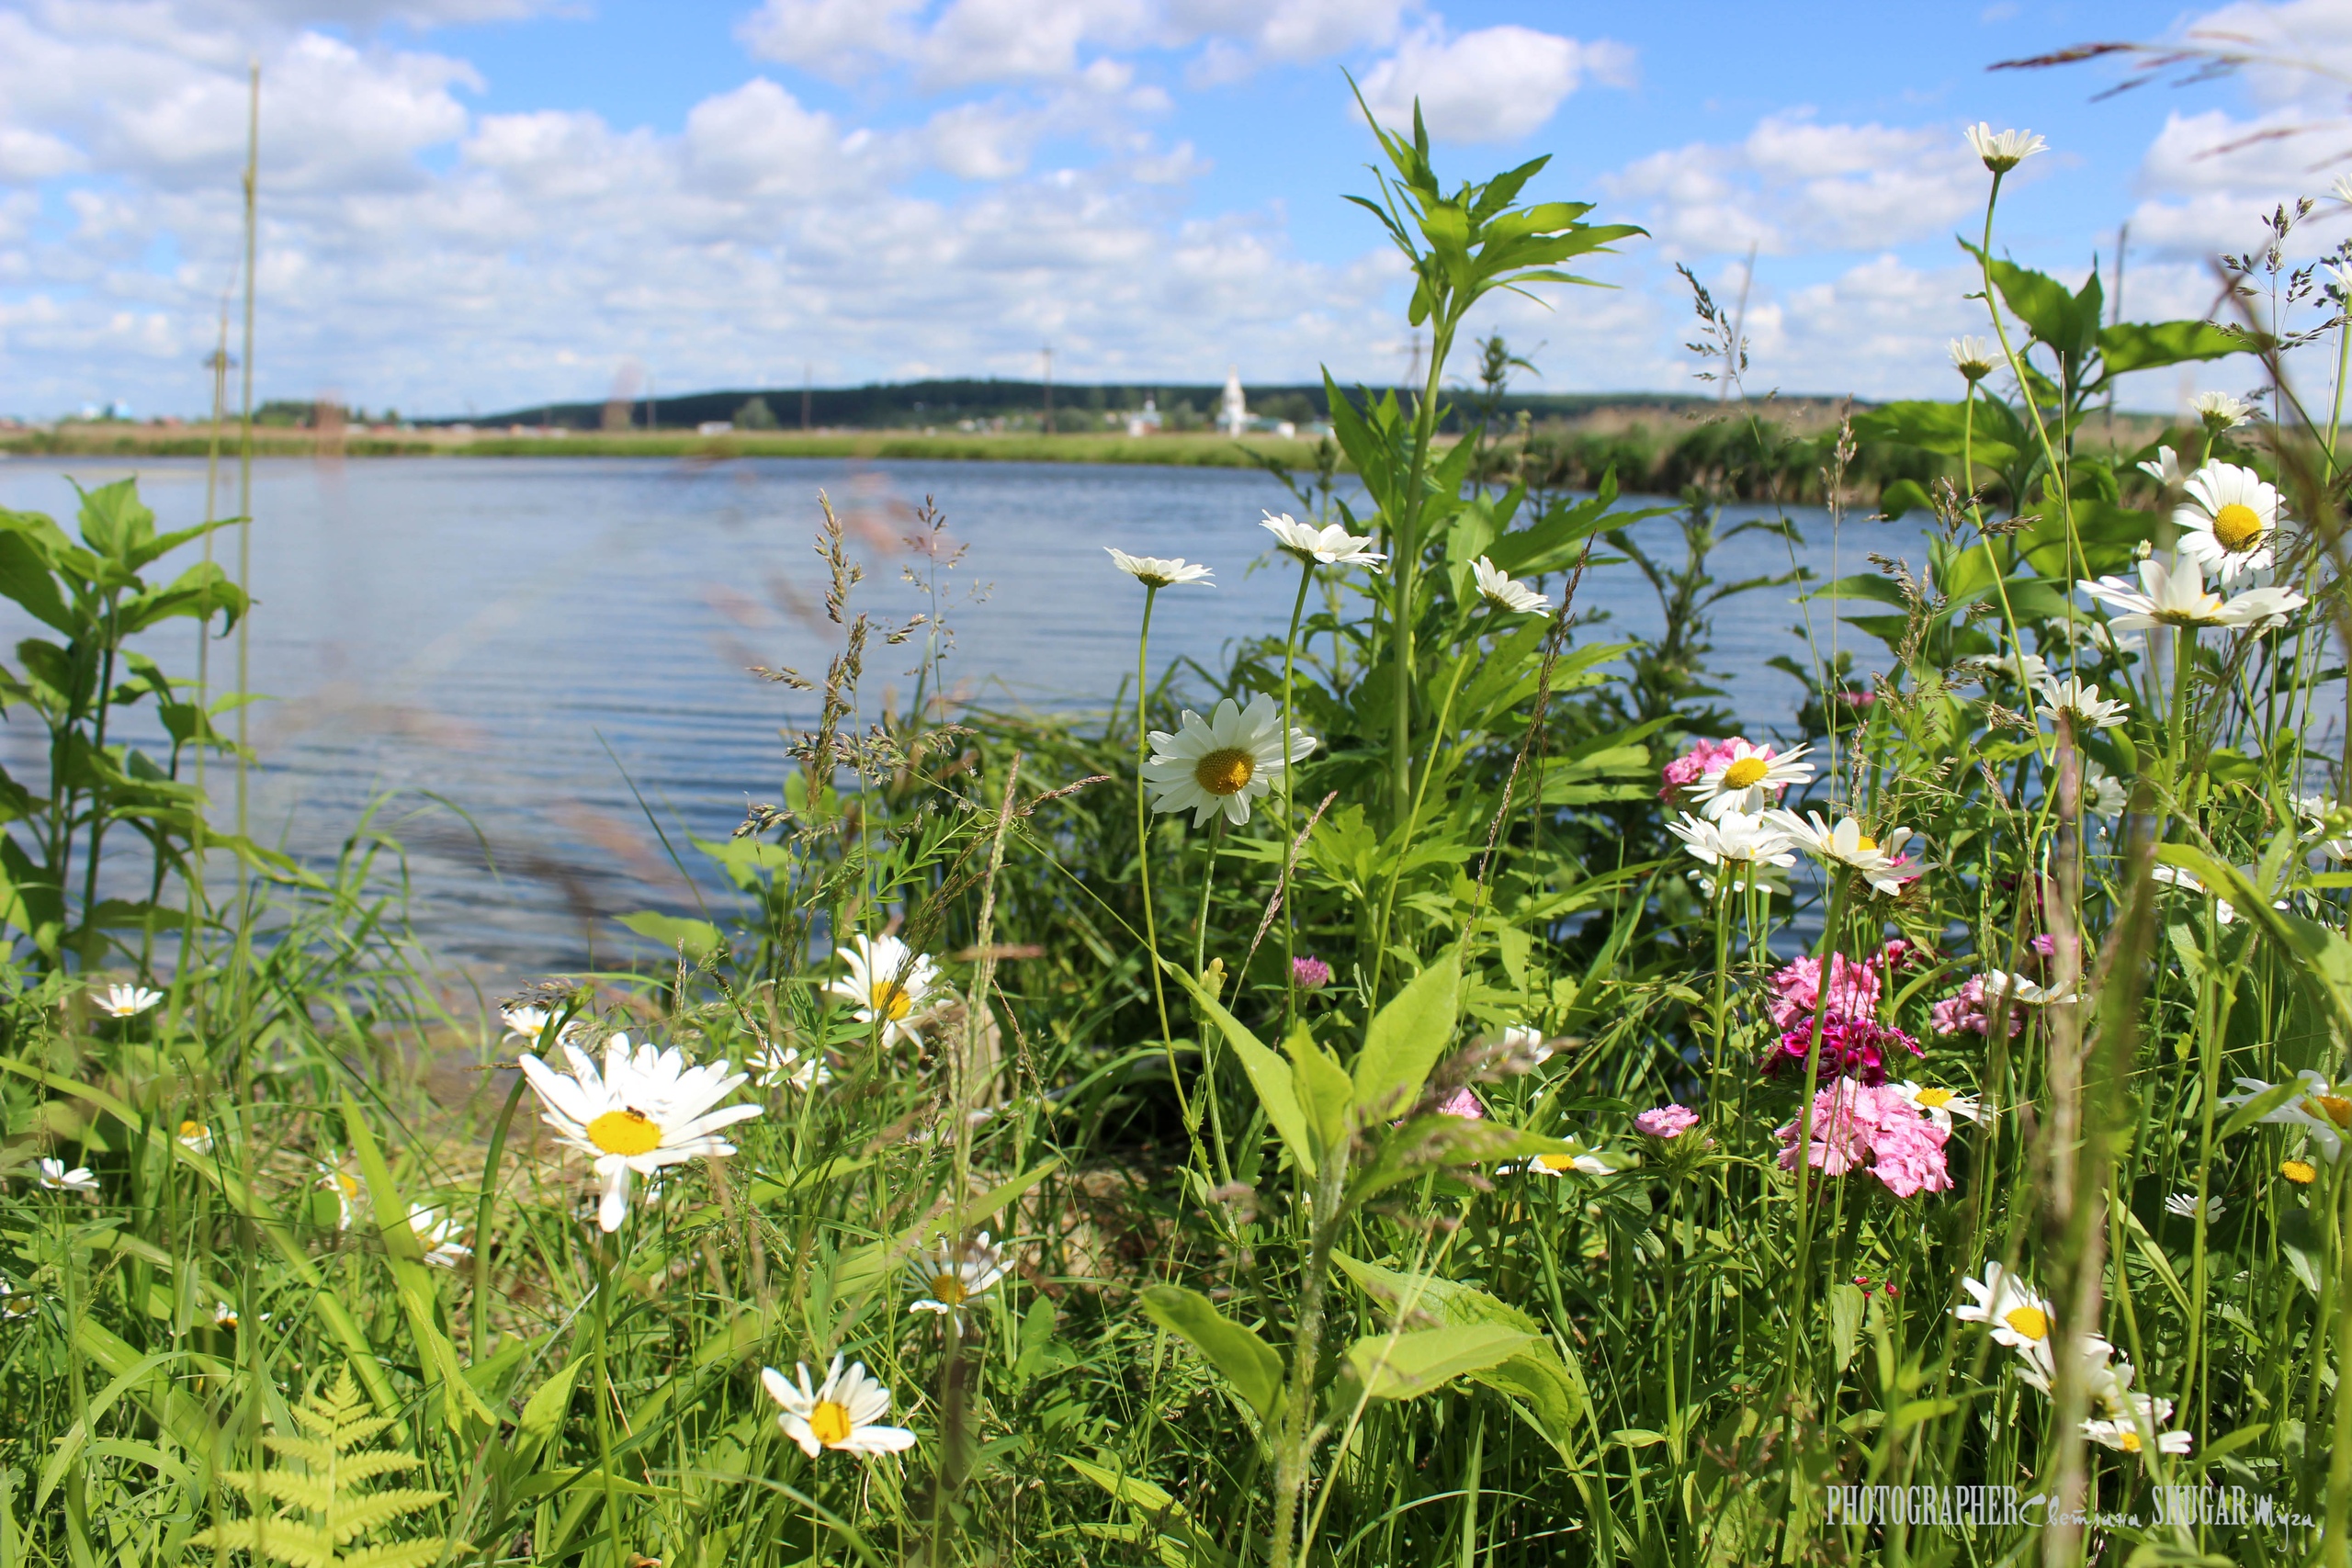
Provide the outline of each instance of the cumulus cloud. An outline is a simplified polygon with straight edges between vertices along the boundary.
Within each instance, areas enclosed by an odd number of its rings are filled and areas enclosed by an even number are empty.
[[[1432,138],[1472,142],[1517,141],[1544,125],[1587,76],[1613,86],[1631,84],[1633,52],[1611,40],[1584,41],[1514,25],[1492,27],[1449,38],[1440,23],[1408,36],[1395,54],[1377,62],[1363,77],[1363,95],[1374,114],[1386,124],[1409,124],[1417,99]]]

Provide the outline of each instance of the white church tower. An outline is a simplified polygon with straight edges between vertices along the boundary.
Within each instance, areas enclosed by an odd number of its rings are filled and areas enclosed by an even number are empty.
[[[1223,392],[1219,425],[1229,436],[1238,437],[1247,430],[1249,420],[1245,394],[1236,367],[1231,367]]]

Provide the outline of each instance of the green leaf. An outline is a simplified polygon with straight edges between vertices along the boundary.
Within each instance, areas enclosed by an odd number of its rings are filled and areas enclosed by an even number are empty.
[[[1316,1139],[1318,1164],[1336,1157],[1344,1161],[1353,1100],[1352,1083],[1347,1072],[1316,1042],[1303,1021],[1294,1030],[1284,1047],[1292,1062],[1294,1090]]]
[[[699,962],[722,946],[725,939],[716,925],[705,920],[667,916],[652,911],[643,911],[614,918],[623,927],[673,952],[683,951],[689,961]]]
[[[1459,1378],[1494,1367],[1540,1342],[1533,1335],[1498,1324],[1476,1324],[1369,1336],[1357,1341],[1345,1354],[1349,1371],[1365,1398],[1402,1401],[1420,1397]]]
[[[568,1412],[575,1382],[581,1371],[589,1362],[586,1357],[575,1357],[554,1373],[534,1392],[522,1411],[518,1423],[521,1430],[528,1436],[544,1439],[556,1431]]]
[[[1460,982],[1458,950],[1449,943],[1442,957],[1418,975],[1374,1017],[1355,1066],[1355,1101],[1365,1122],[1395,1115],[1418,1098],[1431,1068],[1452,1042],[1458,1016]]]
[[[1291,1067],[1227,1011],[1186,972],[1163,961],[1161,968],[1187,990],[1197,1011],[1215,1023],[1241,1062],[1276,1132],[1300,1168],[1311,1178],[1318,1171],[1317,1143],[1307,1117],[1299,1101]]]
[[[5,596],[40,621],[71,637],[77,631],[76,622],[59,590],[49,560],[32,530],[18,526],[22,514],[0,513],[0,596]]]
[[[2252,345],[2245,338],[2206,321],[2177,321],[2154,323],[2127,322],[2107,326],[2098,335],[2107,377],[2191,361],[2209,360],[2251,350]]]
[[[1273,1420],[1283,1400],[1283,1366],[1280,1357],[1253,1330],[1222,1316],[1203,1294],[1180,1287],[1157,1283],[1139,1293],[1144,1312],[1159,1326],[1185,1340],[1229,1382],[1242,1399],[1268,1424]]]

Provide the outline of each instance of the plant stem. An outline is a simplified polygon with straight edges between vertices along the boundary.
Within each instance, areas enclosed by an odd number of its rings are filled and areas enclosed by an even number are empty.
[[[1290,756],[1291,738],[1295,731],[1294,695],[1295,659],[1305,602],[1314,577],[1314,561],[1302,558],[1300,580],[1285,638],[1283,705],[1283,766],[1282,803],[1282,842],[1285,847],[1280,868],[1279,896],[1283,935],[1283,1035],[1285,1039],[1296,1024],[1295,924],[1291,897],[1292,857],[1287,848],[1294,837],[1294,800],[1295,760]]]

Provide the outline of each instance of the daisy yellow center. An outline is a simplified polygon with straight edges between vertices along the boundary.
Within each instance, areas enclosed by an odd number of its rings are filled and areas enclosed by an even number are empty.
[[[872,983],[869,988],[869,1003],[872,1010],[892,1021],[905,1019],[912,1009],[912,998],[903,987],[888,980],[879,980]]]
[[[2119,1435],[2119,1440],[2121,1450],[2131,1454],[2141,1451],[2143,1445],[2141,1438],[2135,1430],[2125,1428]]]
[[[2290,1159],[2281,1163],[2280,1173],[2285,1179],[2299,1185],[2310,1183],[2316,1179],[2316,1168],[2305,1161]]]
[[[1932,1088],[1922,1090],[1917,1097],[1917,1104],[1925,1109],[1939,1109],[1950,1103],[1955,1097],[1954,1091],[1942,1088]]]
[[[1574,1156],[1553,1154],[1536,1156],[1536,1164],[1543,1169],[1556,1174],[1571,1168]]]
[[[1722,775],[1722,784],[1725,789],[1745,789],[1753,786],[1765,779],[1769,772],[1769,762],[1762,758],[1752,756],[1739,759],[1728,765]]]
[[[192,1121],[184,1121],[179,1126],[179,1136],[188,1140],[199,1139],[207,1135],[209,1130],[201,1123]]]
[[[2352,1127],[2352,1099],[2335,1095],[2322,1095],[2315,1098],[2315,1103],[2330,1121],[2340,1128]]]
[[[328,1178],[331,1184],[345,1200],[356,1200],[360,1194],[360,1182],[355,1178],[343,1172],[334,1172]]]
[[[944,1272],[933,1276],[928,1283],[933,1299],[943,1304],[951,1306],[957,1305],[967,1299],[967,1293],[960,1276]]]
[[[2212,531],[2217,541],[2228,551],[2240,552],[2248,548],[2261,536],[2262,525],[2258,513],[2251,507],[2242,502],[2231,502],[2222,507],[2214,516]]]
[[[2047,1337],[2049,1324],[2047,1315],[2041,1309],[2029,1305],[2014,1308],[2004,1315],[2004,1323],[2014,1331],[2027,1339],[2039,1342]]]
[[[586,1131],[590,1142],[606,1154],[626,1156],[643,1155],[658,1147],[662,1141],[662,1130],[656,1122],[633,1109],[621,1109],[603,1113],[588,1123]]]
[[[1865,833],[1857,837],[1857,847],[1860,852],[1874,852],[1879,848],[1878,841]]]
[[[1250,751],[1238,748],[1223,748],[1203,756],[1195,764],[1194,779],[1202,789],[1214,795],[1228,796],[1238,793],[1250,784],[1256,771],[1256,760]]]
[[[852,1418],[845,1405],[831,1400],[821,1400],[815,1404],[808,1418],[811,1434],[825,1446],[837,1446],[849,1437],[853,1429]]]

